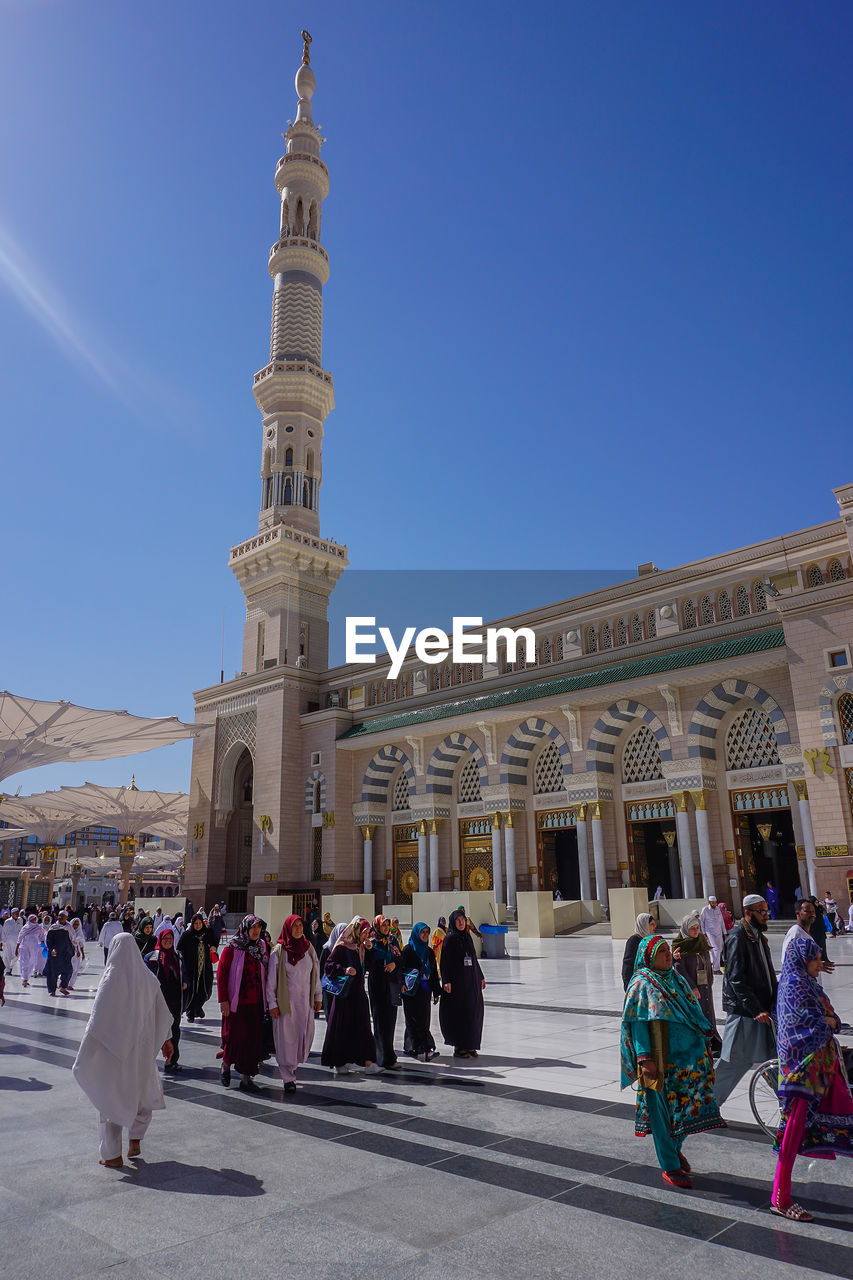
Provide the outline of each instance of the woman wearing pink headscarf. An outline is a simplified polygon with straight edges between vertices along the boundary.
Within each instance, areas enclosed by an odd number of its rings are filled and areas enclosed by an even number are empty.
[[[285,1095],[296,1092],[295,1071],[298,1065],[307,1061],[313,1043],[314,1029],[314,1011],[322,1008],[322,994],[317,953],[304,934],[304,922],[299,915],[290,915],[284,922],[279,938],[271,952],[266,980],[266,999],[272,1021],[275,1052]]]

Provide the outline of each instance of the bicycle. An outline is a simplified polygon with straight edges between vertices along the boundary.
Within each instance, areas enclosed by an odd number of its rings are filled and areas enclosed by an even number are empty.
[[[781,1109],[777,1092],[779,1071],[778,1058],[768,1060],[761,1064],[754,1070],[749,1082],[749,1102],[754,1118],[768,1136],[775,1139],[781,1116]]]

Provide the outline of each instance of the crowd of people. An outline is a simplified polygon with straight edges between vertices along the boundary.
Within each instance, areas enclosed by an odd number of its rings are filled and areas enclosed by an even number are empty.
[[[778,1161],[771,1197],[771,1212],[796,1222],[811,1222],[811,1215],[791,1197],[792,1172],[799,1153],[831,1159],[840,1154],[853,1155],[853,1102],[837,1034],[842,1025],[820,983],[820,974],[832,971],[825,944],[832,918],[825,904],[812,897],[798,900],[796,918],[783,943],[781,974],[777,977],[766,935],[771,909],[766,898],[754,893],[743,898],[743,919],[723,932],[722,946],[716,946],[720,906],[713,897],[703,911],[686,916],[672,944],[664,939],[651,912],[637,916],[635,934],[627,941],[623,962],[624,1000],[621,1043],[622,1085],[637,1089],[635,1133],[652,1136],[663,1182],[675,1187],[692,1187],[691,1168],[681,1148],[687,1135],[726,1126],[718,1110],[748,1070],[778,1058],[780,1121],[774,1143]],[[722,1004],[726,1017],[722,1040],[717,1033],[713,989],[718,954],[723,971]]]
[[[22,988],[43,973],[50,996],[72,992],[88,946],[103,946],[106,964],[75,1065],[74,1076],[99,1111],[101,1163],[120,1167],[122,1129],[129,1129],[129,1156],[138,1155],[153,1111],[164,1104],[156,1059],[162,1051],[165,1074],[178,1073],[182,1019],[202,1021],[215,984],[220,1018],[220,1083],[229,1088],[234,1070],[241,1090],[253,1094],[262,1061],[274,1057],[285,1096],[297,1091],[296,1074],[313,1047],[316,1019],[325,1011],[326,1025],[320,1062],[338,1075],[399,1070],[395,1040],[400,1007],[404,1018],[403,1053],[426,1064],[439,1055],[431,1024],[435,1005],[442,1038],[457,1059],[477,1058],[482,1038],[485,982],[471,934],[477,932],[461,906],[434,927],[415,922],[405,942],[397,920],[382,916],[336,924],[315,905],[305,918],[290,914],[274,944],[262,919],[248,914],[229,939],[221,906],[172,918],[160,911],[95,909],[81,918],[58,908],[24,916],[14,907],[0,918],[0,981],[18,965]],[[778,1057],[780,1115],[771,1211],[794,1221],[807,1222],[811,1217],[791,1196],[796,1155],[853,1155],[853,1103],[836,1034],[841,1026],[819,979],[833,970],[826,939],[842,929],[834,902],[802,897],[783,944],[781,974],[777,977],[766,935],[772,909],[766,897],[754,893],[743,899],[743,918],[735,924],[716,897],[684,917],[674,939],[665,939],[652,912],[639,915],[624,951],[621,1080],[637,1090],[635,1133],[651,1136],[664,1183],[677,1188],[692,1187],[692,1170],[682,1148],[688,1135],[726,1127],[719,1109],[747,1071]],[[718,1034],[713,981],[722,972],[723,1037]]]

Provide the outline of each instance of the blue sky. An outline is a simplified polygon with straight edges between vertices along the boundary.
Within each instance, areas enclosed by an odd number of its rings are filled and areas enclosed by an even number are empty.
[[[325,366],[334,374],[338,407],[327,423],[321,521],[359,569],[605,569],[652,560],[664,567],[836,516],[831,487],[852,479],[850,248],[853,7],[837,2],[686,5],[680,0],[436,4],[185,0],[0,0],[0,173],[0,402],[3,418],[3,598],[0,685],[31,696],[191,717],[191,691],[218,679],[222,612],[226,614],[226,673],[239,667],[243,600],[227,568],[227,549],[257,529],[259,422],[250,376],[267,361],[271,289],[265,259],[278,230],[273,172],[294,98],[302,25],[314,32],[315,117],[325,130],[332,187],[322,226],[333,269],[325,294]],[[190,753],[185,746],[142,758],[139,785],[185,787]],[[83,779],[67,766],[15,778],[27,790]],[[85,769],[99,781],[125,781],[127,761]]]

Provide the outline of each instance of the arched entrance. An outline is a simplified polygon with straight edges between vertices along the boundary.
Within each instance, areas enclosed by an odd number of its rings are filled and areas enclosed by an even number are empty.
[[[233,788],[233,807],[226,829],[225,879],[227,908],[229,912],[245,912],[247,907],[247,888],[251,874],[253,823],[253,762],[249,749],[244,749],[235,765]]]

